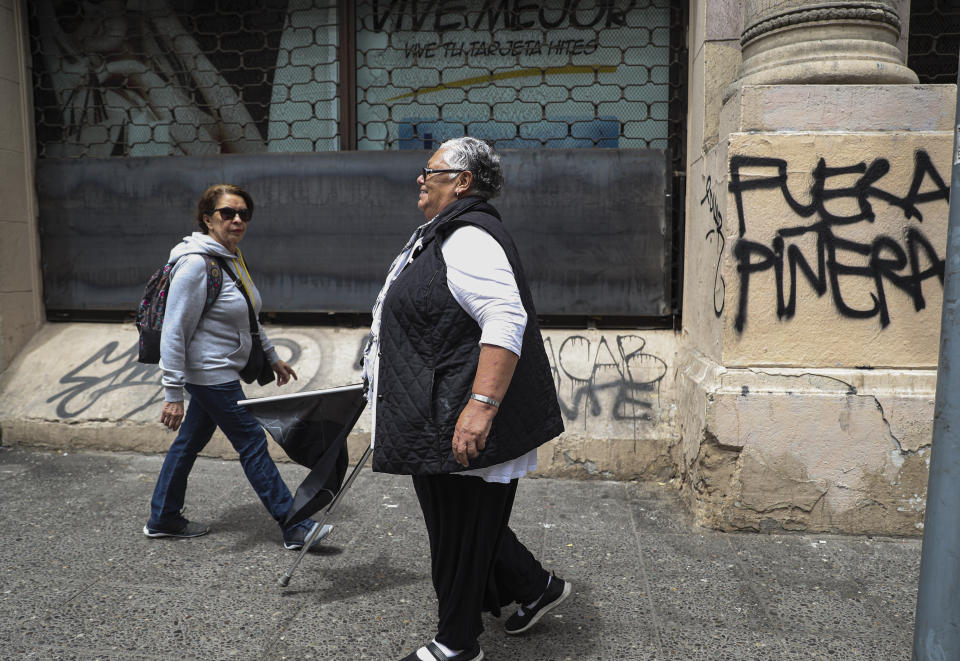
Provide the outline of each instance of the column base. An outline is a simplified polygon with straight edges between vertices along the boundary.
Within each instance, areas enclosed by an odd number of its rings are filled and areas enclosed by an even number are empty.
[[[680,462],[683,494],[698,524],[723,530],[838,532],[868,534],[917,535],[922,533],[936,381],[936,370],[725,368],[701,355],[691,354],[684,360],[678,380],[683,441]]]

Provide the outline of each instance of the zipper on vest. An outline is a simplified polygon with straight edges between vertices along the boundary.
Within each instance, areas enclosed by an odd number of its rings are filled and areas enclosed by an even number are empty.
[[[423,288],[424,295],[429,291],[441,269],[439,268],[434,271],[427,283]]]

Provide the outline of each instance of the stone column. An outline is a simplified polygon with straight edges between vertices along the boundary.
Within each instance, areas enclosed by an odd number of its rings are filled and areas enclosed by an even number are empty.
[[[684,493],[698,522],[721,529],[798,530],[917,535],[922,526],[932,427],[949,194],[955,85],[919,85],[897,46],[901,0],[743,0],[742,65],[718,116],[716,143],[703,142],[703,157],[690,160],[684,249],[683,342],[677,362],[678,420],[682,439],[677,451]]]
[[[897,0],[744,0],[744,28],[741,39],[743,59],[738,79],[726,92],[727,99],[742,85],[799,84],[917,84],[919,78],[905,65],[903,55],[897,45],[901,30]]]

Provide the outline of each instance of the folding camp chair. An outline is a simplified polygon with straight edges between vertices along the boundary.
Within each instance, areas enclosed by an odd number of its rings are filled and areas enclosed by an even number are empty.
[[[318,511],[323,510],[317,525],[312,527],[297,558],[291,567],[277,582],[282,588],[287,586],[294,571],[307,551],[317,542],[325,522],[350,487],[373,450],[368,447],[345,482],[348,461],[346,439],[365,407],[365,391],[361,383],[350,386],[239,401],[261,424],[293,461],[309,468],[310,472],[295,492],[292,508],[282,526],[287,528],[306,519]]]

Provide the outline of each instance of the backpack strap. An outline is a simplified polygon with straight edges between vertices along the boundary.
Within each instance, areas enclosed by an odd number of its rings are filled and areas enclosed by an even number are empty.
[[[223,278],[222,264],[219,258],[211,254],[203,253],[206,267],[206,297],[203,309],[202,314],[206,313],[216,300],[222,288]],[[175,260],[167,263],[160,273],[168,279],[162,288],[165,289],[169,287],[169,274],[178,260]],[[163,304],[164,308],[160,308],[160,316],[162,320],[165,305],[165,298]]]
[[[203,310],[204,314],[212,306],[222,289],[223,277],[223,270],[219,258],[209,254],[204,254],[204,258],[206,263],[206,271],[207,275],[206,284],[206,298]]]

